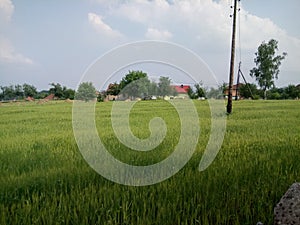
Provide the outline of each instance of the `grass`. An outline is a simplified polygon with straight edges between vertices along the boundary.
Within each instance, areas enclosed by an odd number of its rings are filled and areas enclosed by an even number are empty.
[[[8,103],[0,105],[0,224],[99,224],[103,225],[116,224],[137,224],[146,225],[155,224],[174,225],[209,224],[252,225],[260,221],[266,224],[273,224],[273,208],[291,184],[300,179],[300,101],[244,101],[234,102],[232,114],[227,117],[227,129],[222,147],[214,162],[203,172],[198,171],[199,163],[209,137],[210,117],[207,102],[195,102],[200,117],[201,133],[195,154],[182,170],[166,181],[146,187],[133,187],[116,184],[100,176],[89,167],[82,157],[77,147],[72,130],[72,104],[63,102],[49,102],[42,105],[34,103]],[[177,142],[180,132],[177,124],[178,116],[170,104],[162,101],[139,102],[133,109],[130,118],[134,135],[143,138],[149,136],[148,123],[151,118],[158,115],[163,117],[168,127],[168,134],[159,147],[147,153],[138,153],[119,143],[113,133],[110,123],[110,110],[113,103],[97,103],[96,109],[97,127],[104,144],[113,155],[122,161],[137,165],[147,165],[160,161],[168,156]]]

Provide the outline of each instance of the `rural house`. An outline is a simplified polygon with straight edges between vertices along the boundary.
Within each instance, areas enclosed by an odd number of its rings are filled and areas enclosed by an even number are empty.
[[[179,98],[184,99],[189,98],[188,93],[189,88],[190,90],[190,86],[188,85],[172,85],[172,86],[175,90],[177,94],[176,98]]]
[[[239,100],[241,98],[239,90],[241,87],[245,85],[246,84],[240,83],[233,85],[232,90],[232,97],[235,98],[237,96]],[[229,87],[227,86],[225,90],[224,94],[226,97],[227,99],[229,92]]]

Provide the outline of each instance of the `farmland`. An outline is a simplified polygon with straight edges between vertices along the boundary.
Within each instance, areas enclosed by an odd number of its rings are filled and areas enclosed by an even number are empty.
[[[210,127],[210,114],[207,101],[195,101],[199,116],[201,131],[197,148],[192,158],[183,169],[169,179],[157,184],[143,187],[126,186],[114,183],[104,178],[91,169],[82,156],[76,144],[72,128],[72,103],[61,101],[53,101],[38,105],[34,102],[22,103],[5,103],[0,106],[0,224],[99,224],[103,225],[116,224],[138,224],[142,225],[159,224],[169,225],[180,224],[203,224],[233,224],[252,225],[260,221],[266,224],[273,224],[273,208],[291,184],[300,179],[300,101],[242,101],[234,102],[232,114],[228,116],[225,138],[221,149],[213,163],[202,173],[197,169],[209,137]],[[143,101],[136,104],[131,113],[130,120],[132,131],[138,138],[144,138],[150,135],[148,128],[149,120],[157,115],[164,119],[168,128],[167,136],[158,148],[147,153],[143,152],[138,153],[127,148],[119,143],[113,132],[110,121],[111,102],[96,103],[96,123],[100,137],[107,148],[116,158],[133,165],[148,165],[161,161],[169,155],[178,141],[180,131],[178,115],[169,103],[162,101]]]

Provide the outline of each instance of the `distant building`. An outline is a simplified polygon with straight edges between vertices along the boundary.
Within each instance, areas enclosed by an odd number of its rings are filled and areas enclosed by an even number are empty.
[[[241,87],[245,85],[246,84],[241,83],[233,85],[232,90],[232,97],[235,98],[236,98],[236,95],[238,98],[242,98],[241,97],[239,90]],[[229,86],[227,86],[224,93],[225,96],[228,97],[229,91]]]
[[[184,99],[189,98],[188,94],[188,90],[191,88],[190,85],[172,85],[172,86],[176,92],[177,94],[176,98],[179,98]]]
[[[111,101],[118,100],[119,98],[119,94],[120,90],[119,89],[119,85],[116,83],[110,83],[108,86],[107,90],[104,92],[106,92],[106,96],[105,101]]]

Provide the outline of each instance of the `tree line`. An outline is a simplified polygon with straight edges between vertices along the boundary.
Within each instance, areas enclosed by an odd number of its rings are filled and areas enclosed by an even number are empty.
[[[298,85],[291,84],[287,86],[283,87],[278,87],[274,86],[267,90],[260,88],[254,83],[250,83],[246,84],[243,84],[239,86],[238,92],[238,96],[242,99],[253,99],[255,100],[260,99],[279,100],[296,99],[300,99],[300,84]],[[202,82],[194,85],[194,88],[189,90],[188,94],[191,99],[208,98],[213,98],[218,99],[226,97],[225,93],[228,88],[228,83],[223,83],[217,88],[211,88],[209,89],[203,86]]]
[[[273,86],[273,87],[267,90],[261,89],[258,88],[256,84],[252,83],[250,84],[241,86],[239,90],[240,95],[241,97],[246,99],[250,98],[257,99],[267,99],[274,100],[295,99],[299,99],[300,97],[300,85],[297,85],[291,84],[285,87],[277,87]]]
[[[150,96],[161,96],[163,97],[169,95],[176,95],[177,93],[171,85],[171,78],[164,76],[160,76],[158,83],[153,80],[151,82],[146,72],[140,71],[129,71],[121,80],[119,83],[115,82],[115,83],[110,84],[104,95],[114,95],[116,96],[121,94],[124,98],[146,98]]]
[[[20,100],[28,98],[28,97],[38,99],[42,99],[46,97],[51,94],[54,94],[55,99],[74,99],[75,92],[76,91],[72,89],[62,85],[58,83],[53,83],[49,84],[50,88],[47,90],[37,91],[37,89],[35,86],[25,83],[23,85],[17,84],[18,85],[0,86],[0,101]]]

